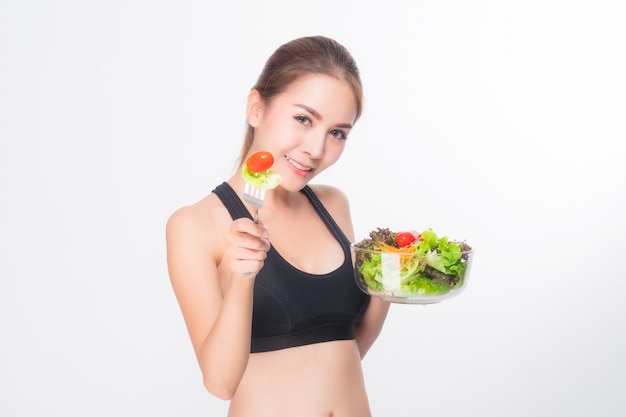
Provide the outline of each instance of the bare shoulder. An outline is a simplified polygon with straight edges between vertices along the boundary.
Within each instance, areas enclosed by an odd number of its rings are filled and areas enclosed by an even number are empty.
[[[220,208],[223,208],[215,195],[211,194],[201,200],[195,203],[181,207],[172,213],[167,222],[167,230],[182,231],[186,230],[190,232],[195,229],[213,223],[218,220]]]
[[[310,186],[314,193],[327,208],[327,209],[331,206],[339,208],[349,209],[349,201],[346,195],[343,191],[336,187],[330,185],[324,184],[311,184]]]
[[[349,239],[353,239],[353,228],[350,210],[349,200],[346,194],[338,188],[330,185],[322,184],[311,184],[310,186],[313,191]]]
[[[216,195],[212,194],[193,204],[182,207],[173,212],[166,222],[166,238],[169,250],[173,246],[202,248],[202,250],[211,252],[213,255],[217,255],[219,243],[229,224],[230,217],[227,211]]]

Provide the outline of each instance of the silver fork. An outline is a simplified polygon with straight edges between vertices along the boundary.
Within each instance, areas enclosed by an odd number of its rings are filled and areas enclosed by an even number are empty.
[[[245,182],[244,195],[244,200],[252,205],[253,205],[255,211],[254,218],[254,223],[259,223],[259,211],[263,204],[265,196],[265,189],[256,188]]]

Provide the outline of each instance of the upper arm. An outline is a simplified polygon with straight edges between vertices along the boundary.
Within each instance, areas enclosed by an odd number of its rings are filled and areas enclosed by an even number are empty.
[[[206,221],[201,220],[193,208],[187,207],[178,210],[169,218],[166,227],[166,241],[168,270],[172,286],[183,315],[184,319],[196,355],[210,330],[220,309],[222,298],[217,269],[217,264]]]

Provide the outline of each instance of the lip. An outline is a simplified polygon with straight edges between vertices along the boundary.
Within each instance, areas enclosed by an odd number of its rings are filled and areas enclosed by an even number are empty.
[[[297,175],[303,177],[310,175],[313,170],[313,168],[302,164],[298,162],[287,156],[285,156],[285,160],[287,161],[287,164],[292,171]],[[302,169],[298,167],[302,167],[307,169]]]

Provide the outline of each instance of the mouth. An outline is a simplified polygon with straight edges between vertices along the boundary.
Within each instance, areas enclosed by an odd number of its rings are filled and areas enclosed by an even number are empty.
[[[285,159],[296,174],[301,176],[305,176],[310,173],[314,169],[311,167],[305,166],[285,155]]]

